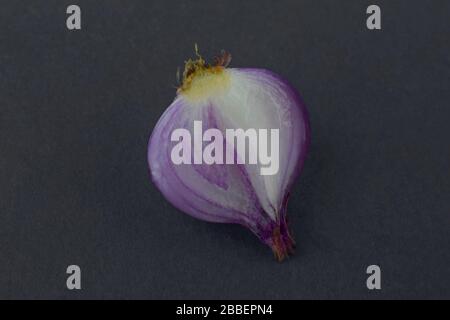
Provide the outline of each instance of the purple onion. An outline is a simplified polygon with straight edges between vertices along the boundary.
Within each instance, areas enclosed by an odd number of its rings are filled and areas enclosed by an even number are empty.
[[[150,138],[148,150],[148,161],[153,181],[167,200],[180,210],[196,218],[207,221],[222,223],[236,223],[247,227],[263,242],[271,247],[277,259],[282,260],[293,252],[294,242],[289,232],[286,219],[287,204],[291,187],[302,168],[309,144],[309,123],[306,109],[297,91],[278,75],[264,69],[226,68],[231,56],[224,54],[214,66],[209,65],[200,57],[196,60],[187,60],[181,87],[178,90],[176,98],[160,118]],[[279,169],[274,175],[261,175],[262,164],[235,163],[231,164],[175,164],[170,155],[177,142],[172,141],[171,136],[175,129],[185,128],[194,138],[194,121],[201,121],[203,131],[214,128],[225,134],[225,129],[279,129]],[[238,155],[245,159],[248,154]],[[228,141],[224,143],[224,151]],[[208,143],[203,142],[202,148]]]

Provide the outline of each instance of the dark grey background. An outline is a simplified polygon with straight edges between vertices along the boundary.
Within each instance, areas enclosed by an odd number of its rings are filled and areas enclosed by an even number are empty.
[[[366,7],[375,1],[353,0],[261,1],[40,1],[0,1],[0,298],[256,298],[279,299],[323,298],[450,298],[450,240],[449,99],[450,52],[449,35],[450,1],[375,0],[382,9],[382,31],[366,30]],[[175,97],[176,70],[193,53],[194,42],[208,58],[223,48],[233,53],[232,66],[268,68],[284,76],[303,94],[311,116],[312,146],[302,175],[292,193],[288,214],[298,246],[296,256],[281,264],[274,261],[270,251],[243,227],[201,222],[181,213],[166,202],[150,180],[146,160],[147,140],[158,118]],[[378,263],[382,269],[382,290],[374,293],[366,289],[366,266]],[[66,6],[76,3],[82,8],[82,30],[73,32],[66,30]],[[78,264],[82,269],[82,291],[75,292],[65,289],[67,265]]]

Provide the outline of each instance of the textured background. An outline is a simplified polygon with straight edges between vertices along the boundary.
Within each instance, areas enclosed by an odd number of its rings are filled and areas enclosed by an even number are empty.
[[[450,90],[449,29],[450,1],[376,0],[382,9],[382,31],[370,31],[365,28],[366,7],[374,1],[334,0],[282,1],[9,1],[0,1],[0,298],[290,298],[450,298],[450,147]],[[281,264],[275,262],[269,249],[259,243],[251,233],[239,226],[204,223],[183,214],[168,204],[150,181],[146,160],[147,140],[158,118],[175,97],[176,69],[192,54],[195,41],[207,58],[223,48],[233,53],[232,67],[264,67],[282,75],[301,91],[311,116],[312,146],[302,175],[294,188],[289,205],[290,222],[298,245],[296,256]],[[67,5],[77,3],[82,8],[82,31],[70,32],[65,27]],[[382,291],[370,292],[365,287],[367,265],[378,264],[382,267]],[[82,291],[67,291],[65,269],[71,263],[82,267]]]

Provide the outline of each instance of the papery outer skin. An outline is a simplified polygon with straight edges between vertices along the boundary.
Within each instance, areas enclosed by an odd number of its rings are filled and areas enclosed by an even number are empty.
[[[289,237],[286,225],[286,208],[289,191],[294,181],[301,171],[309,145],[310,133],[307,111],[297,91],[279,76],[264,69],[233,69],[224,70],[230,74],[231,86],[225,93],[198,103],[190,101],[180,94],[162,115],[154,129],[149,141],[148,160],[153,181],[169,202],[182,211],[202,220],[223,223],[237,223],[245,226],[254,232],[263,242],[273,247],[273,233],[276,228],[281,229],[282,237]],[[224,133],[225,129],[280,129],[279,172],[273,176],[260,176],[259,165],[222,164],[202,165],[187,164],[175,165],[171,159],[171,151],[176,142],[170,141],[171,134],[175,129],[184,128],[190,131],[193,138],[193,124],[195,120],[203,121],[203,132],[210,128],[217,128]]]

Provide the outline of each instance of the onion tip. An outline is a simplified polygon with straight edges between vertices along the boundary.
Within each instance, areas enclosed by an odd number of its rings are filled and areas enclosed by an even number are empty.
[[[294,254],[295,242],[288,231],[286,223],[281,226],[276,226],[273,231],[271,239],[270,244],[269,244],[277,261],[280,262]]]

